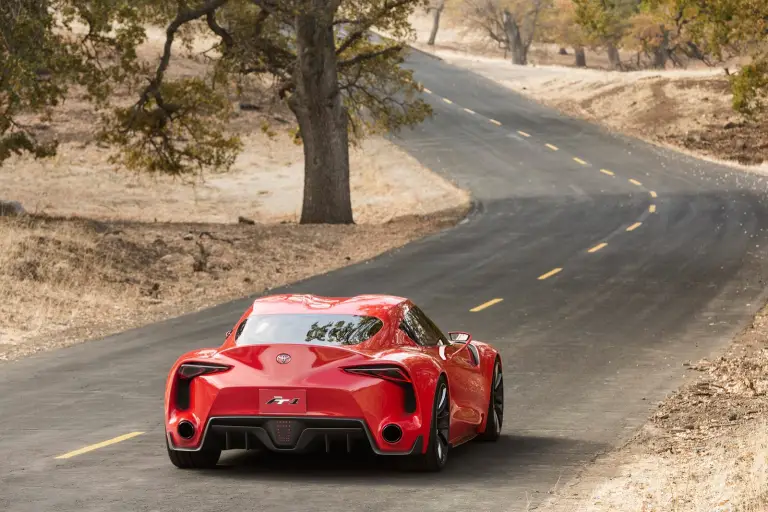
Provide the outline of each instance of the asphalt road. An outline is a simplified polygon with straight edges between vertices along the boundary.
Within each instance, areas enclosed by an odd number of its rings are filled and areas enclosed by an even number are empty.
[[[400,135],[397,141],[426,165],[472,190],[478,204],[475,212],[459,226],[370,261],[294,285],[289,290],[331,295],[392,293],[411,297],[446,329],[466,330],[499,346],[505,362],[506,400],[505,435],[497,445],[472,444],[453,451],[449,467],[439,475],[401,474],[382,462],[231,455],[223,457],[224,468],[196,473],[176,470],[168,461],[163,444],[162,409],[164,377],[177,355],[195,347],[218,345],[248,302],[243,300],[97,341],[0,366],[0,511],[204,511],[209,510],[332,511],[508,511],[535,507],[556,484],[564,484],[588,461],[628,437],[660,399],[684,379],[683,362],[705,356],[726,344],[760,306],[764,291],[767,214],[764,178],[697,161],[606,133],[586,123],[567,119],[474,75],[418,54],[411,59],[437,113],[432,121]],[[144,434],[66,459],[55,459],[60,454],[131,432]],[[474,313],[469,310],[492,299],[504,300]]]

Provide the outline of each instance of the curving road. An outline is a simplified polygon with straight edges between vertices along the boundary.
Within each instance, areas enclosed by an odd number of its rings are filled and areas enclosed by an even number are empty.
[[[418,53],[410,58],[436,112],[434,120],[401,135],[396,141],[426,165],[471,190],[478,203],[474,213],[460,226],[370,261],[291,286],[290,290],[332,295],[382,292],[410,296],[447,329],[466,330],[501,347],[507,382],[505,437],[496,445],[470,444],[454,451],[448,469],[439,475],[402,474],[378,463],[310,458],[292,459],[224,456],[227,467],[211,472],[180,472],[171,466],[163,449],[162,394],[166,371],[178,354],[195,347],[217,345],[248,302],[239,301],[109,338],[5,365],[0,370],[0,511],[203,511],[207,510],[334,511],[511,511],[535,507],[557,483],[567,482],[585,463],[629,436],[643,421],[653,406],[683,380],[682,362],[711,354],[745,325],[764,299],[768,216],[763,178],[691,159],[632,140],[616,137],[585,123],[565,118],[482,78]],[[143,434],[62,460],[55,456],[134,431]]]

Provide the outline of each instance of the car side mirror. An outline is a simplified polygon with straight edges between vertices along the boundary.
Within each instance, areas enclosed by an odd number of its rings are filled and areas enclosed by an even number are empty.
[[[473,339],[470,333],[459,331],[448,332],[448,335],[451,343],[468,343]]]

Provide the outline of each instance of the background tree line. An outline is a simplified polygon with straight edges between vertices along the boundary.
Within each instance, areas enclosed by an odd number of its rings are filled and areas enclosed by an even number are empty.
[[[427,8],[434,14],[432,34],[427,44],[434,44],[439,38],[438,32],[441,13],[448,9],[468,29],[502,48],[513,64],[527,64],[529,51],[533,43],[557,44],[565,54],[571,47],[575,66],[584,67],[588,65],[585,49],[606,53],[610,69],[621,71],[686,67],[694,60],[712,66],[724,66],[734,93],[733,105],[735,110],[748,116],[756,117],[766,112],[768,89],[768,1],[764,0],[438,0]],[[741,60],[734,71],[726,67],[735,57]]]

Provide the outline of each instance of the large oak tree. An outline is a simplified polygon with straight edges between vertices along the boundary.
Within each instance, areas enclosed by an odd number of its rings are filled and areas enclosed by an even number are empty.
[[[407,17],[424,2],[417,0],[1,0],[0,11],[0,163],[11,154],[28,151],[42,157],[54,153],[55,146],[19,120],[29,113],[44,113],[62,103],[72,85],[84,86],[96,106],[106,109],[100,139],[120,148],[119,160],[131,168],[176,175],[231,166],[242,144],[227,128],[231,91],[245,80],[268,77],[274,93],[295,115],[305,157],[305,180],[301,223],[353,223],[349,182],[349,143],[370,133],[390,131],[422,121],[432,110],[417,96],[421,86],[412,79],[412,72],[401,67],[408,50],[403,43],[412,32]],[[205,55],[212,62],[209,76],[170,78],[167,72],[174,50],[202,35],[217,39],[217,47]],[[137,56],[137,47],[145,41],[147,25],[165,26],[166,41],[159,62],[143,62]],[[116,87],[136,90],[136,103],[116,109],[109,102]],[[378,40],[369,34],[374,27],[387,32],[391,38]]]

